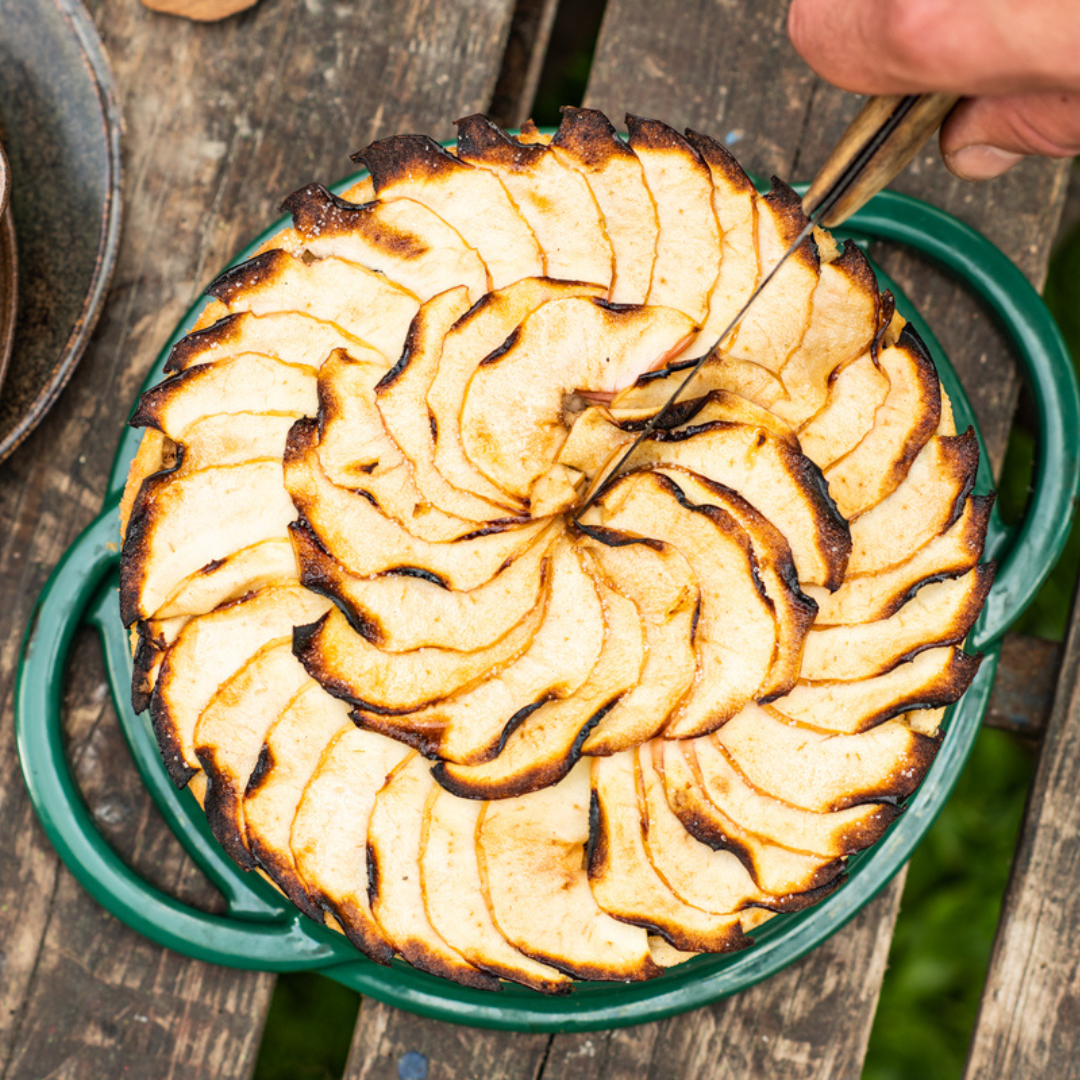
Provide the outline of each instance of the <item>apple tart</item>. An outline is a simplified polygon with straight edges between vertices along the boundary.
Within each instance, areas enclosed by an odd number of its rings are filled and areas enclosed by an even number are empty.
[[[994,576],[981,558],[991,499],[971,495],[979,457],[973,431],[958,434],[930,354],[879,288],[861,249],[818,230],[784,266],[722,347],[713,350],[676,406],[575,523],[584,497],[716,338],[805,223],[798,196],[778,179],[760,195],[725,148],[708,137],[631,115],[624,139],[599,112],[569,108],[553,138],[529,126],[515,138],[481,115],[461,120],[454,150],[413,134],[378,141],[354,155],[368,175],[340,197],[313,183],[285,200],[292,224],[214,282],[197,327],[173,348],[164,381],[144,394],[131,423],[146,430],[125,494],[120,609],[133,638],[135,708],[148,709],[170,776],[201,799],[214,833],[239,865],[265,873],[306,915],[339,929],[374,962],[397,957],[438,976],[494,991],[505,978],[545,992],[566,992],[572,979],[644,980],[695,953],[742,949],[764,919],[810,905],[842,885],[848,857],[878,840],[934,761],[943,710],[967,689],[980,662],[962,649]]]

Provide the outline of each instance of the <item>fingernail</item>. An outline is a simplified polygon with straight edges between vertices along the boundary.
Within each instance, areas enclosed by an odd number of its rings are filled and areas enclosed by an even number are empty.
[[[992,179],[1003,174],[1022,159],[1022,155],[1010,152],[988,144],[973,144],[948,153],[945,158],[947,166],[960,178],[970,181],[982,181]]]

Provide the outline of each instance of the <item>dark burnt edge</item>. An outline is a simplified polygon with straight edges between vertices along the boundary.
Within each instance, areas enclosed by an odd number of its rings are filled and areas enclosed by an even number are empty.
[[[530,164],[547,152],[545,145],[522,143],[511,136],[492,120],[482,113],[474,113],[454,121],[457,131],[456,149],[459,160],[484,166],[493,164],[509,170],[527,169]]]
[[[202,766],[207,782],[203,803],[203,808],[212,834],[228,855],[244,870],[256,869],[257,863],[247,846],[244,836],[238,826],[237,808],[242,805],[244,795],[232,778],[219,769],[214,751],[208,747],[196,747],[195,753]]]
[[[377,577],[390,576],[405,576],[412,577],[427,581],[448,591],[452,588],[449,581],[433,571],[420,567],[404,565],[381,570],[373,576]]]
[[[403,959],[413,967],[428,974],[471,988],[488,991],[502,991],[501,982],[461,957],[459,964],[452,964],[432,950],[427,943],[415,938],[400,942],[398,950]]]
[[[168,646],[155,640],[151,633],[148,620],[139,620],[136,625],[137,635],[137,643],[133,658],[133,667],[131,689],[131,701],[134,712],[138,714],[149,708],[154,685],[149,685],[151,671],[155,662]]]
[[[672,150],[683,154],[710,176],[711,188],[711,172],[701,153],[685,138],[678,131],[661,121],[627,113],[625,118],[631,150],[636,151],[639,146],[651,150]]]
[[[646,953],[642,967],[628,975],[615,974],[611,969],[606,969],[594,964],[574,964],[528,948],[521,944],[515,944],[515,948],[530,958],[555,969],[575,979],[597,982],[644,982],[664,974],[664,970]]]
[[[873,621],[877,621],[889,618],[894,615],[912,599],[922,589],[927,586],[962,577],[980,564],[977,560],[968,566],[944,570],[929,575],[913,583],[903,590],[891,597]]]
[[[257,834],[250,834],[248,840],[252,855],[258,866],[278,885],[288,898],[302,913],[320,926],[325,926],[324,909],[309,892],[293,865],[276,851],[264,845]]]
[[[966,503],[974,488],[977,478],[980,456],[978,440],[973,426],[969,426],[963,433],[952,436],[940,436],[941,445],[947,456],[957,462],[963,470],[962,482],[942,532],[951,528],[962,515]]]
[[[594,169],[613,156],[628,158],[634,153],[619,136],[614,126],[606,115],[597,110],[563,105],[560,110],[561,122],[551,142],[585,167]]]
[[[225,345],[235,340],[239,332],[238,324],[247,313],[229,313],[205,328],[190,332],[173,346],[164,366],[165,374],[180,373],[186,369],[191,358],[202,354],[214,346]]]
[[[585,860],[587,875],[590,881],[600,876],[609,862],[608,830],[604,811],[596,788],[591,786],[588,822],[588,837],[585,848]]]
[[[504,341],[487,355],[479,361],[477,368],[491,366],[495,364],[508,352],[514,347],[520,338],[522,329],[520,324],[513,329]]]
[[[478,763],[489,761],[501,754],[509,738],[524,722],[530,715],[546,704],[555,699],[556,695],[549,691],[544,693],[537,701],[526,704],[517,710],[506,722],[495,744],[485,750]]]
[[[374,386],[374,393],[377,399],[381,391],[384,391],[392,387],[406,370],[417,350],[421,333],[421,322],[419,312],[411,321],[400,358],[396,362],[379,380]]]
[[[622,314],[643,311],[647,305],[643,304],[625,302],[621,303],[611,301],[599,296],[591,296],[583,298],[588,300],[595,306],[603,310],[616,314]]]
[[[259,753],[255,766],[245,785],[244,798],[249,798],[255,795],[263,785],[274,768],[275,762],[273,752],[268,742],[264,741]]]
[[[491,290],[480,296],[452,325],[448,333],[454,332],[458,330],[486,308],[497,302],[496,290]]]
[[[743,193],[754,193],[755,187],[737,160],[724,144],[706,135],[687,128],[684,133],[687,141],[700,155],[712,172],[721,172],[731,187]]]
[[[939,731],[935,736],[928,736],[907,728],[912,740],[912,754],[915,763],[893,772],[866,790],[842,797],[829,804],[823,812],[834,812],[861,805],[886,803],[898,808],[918,789],[932,764],[942,743],[944,733]]]
[[[196,373],[205,372],[213,366],[210,362],[189,367],[173,377],[165,379],[140,395],[135,411],[127,422],[127,426],[134,428],[142,428],[149,427],[164,433],[159,418],[161,398],[167,398],[173,391],[172,387],[196,377]]]
[[[186,763],[170,712],[161,699],[160,688],[168,660],[166,656],[150,699],[150,714],[152,725],[162,759],[170,778],[177,789],[181,790],[186,788],[198,771]]]
[[[604,526],[598,525],[588,525],[578,520],[574,525],[575,529],[607,547],[620,547],[641,544],[659,552],[665,550],[667,545],[663,541],[648,537],[640,537]]]
[[[895,298],[891,291],[887,290],[880,294],[880,299],[877,328],[871,343],[870,351],[873,364],[880,369],[879,358],[884,345],[884,338],[895,314]],[[837,375],[840,369],[836,369],[830,376],[830,381]]]
[[[781,897],[763,898],[745,906],[759,907],[779,913],[795,913],[814,905],[833,893],[845,883],[848,877],[845,865],[842,860],[835,860],[841,864],[841,870],[826,883],[799,893],[794,893]]]
[[[430,430],[433,442],[438,442],[438,423],[435,415],[429,406],[428,410],[429,430]]]
[[[394,956],[394,950],[373,922],[359,906],[350,901],[339,903],[320,890],[311,892],[320,907],[337,921],[342,931],[351,944],[369,959],[383,966],[389,966]]]
[[[773,175],[770,179],[771,186],[769,191],[760,197],[773,211],[782,224],[781,239],[785,246],[792,244],[809,222],[803,210],[801,197],[784,181]],[[820,255],[814,237],[811,233],[791,257],[800,261],[817,275],[820,274]]]
[[[677,808],[669,797],[666,783],[663,783],[665,800],[686,831],[695,839],[713,851],[724,850],[735,856],[760,888],[756,867],[752,854],[746,845],[726,832],[718,822],[710,821],[696,811],[685,806]],[[698,797],[707,802],[707,797],[704,792],[698,792]]]
[[[715,391],[706,395],[678,401],[667,409],[657,425],[657,430],[670,430],[689,422],[705,405]],[[639,420],[626,420],[617,422],[619,429],[628,432],[642,431],[652,419],[651,417]],[[653,413],[662,411],[659,407]]]
[[[367,877],[367,892],[369,905],[373,908],[379,897],[381,878],[377,850],[368,839],[365,844],[365,858]]]
[[[377,193],[400,177],[416,168],[428,176],[472,167],[459,161],[428,136],[420,134],[403,134],[376,141],[349,156],[352,161],[367,168]]]
[[[256,255],[224,271],[205,289],[205,294],[228,304],[239,294],[257,286],[267,279],[274,277],[291,257],[280,249],[272,249]]]
[[[664,367],[645,372],[636,378],[632,386],[637,387],[659,379],[666,379],[677,373],[688,369],[697,363],[699,359],[686,359],[672,362]]]
[[[392,739],[416,751],[428,760],[441,761],[440,752],[442,727],[433,725],[426,729],[411,729],[394,723],[398,716],[410,715],[404,712],[389,712],[367,703],[359,703],[352,708],[349,715],[354,725],[361,730],[368,730]],[[435,703],[428,702],[419,709]]]
[[[291,214],[295,230],[304,237],[346,234],[352,230],[352,221],[366,214],[370,214],[375,202],[360,204],[350,202],[333,193],[317,182],[312,182],[293,192],[284,199],[279,208],[279,212]]]
[[[336,581],[324,573],[323,568],[306,562],[301,569],[300,584],[309,590],[330,600],[344,616],[353,631],[376,647],[381,647],[385,642],[385,634],[380,624],[365,613],[354,607],[350,601],[342,594]]]

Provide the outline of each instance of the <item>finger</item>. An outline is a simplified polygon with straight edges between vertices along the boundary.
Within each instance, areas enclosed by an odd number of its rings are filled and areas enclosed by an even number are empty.
[[[965,99],[950,115],[940,133],[940,146],[945,163],[956,175],[968,180],[985,180],[1001,175],[1025,156],[1034,155],[1056,158],[1069,157],[1080,153],[1080,93],[1032,93],[1028,94]]]
[[[942,92],[968,94],[1017,93],[1061,88],[1080,91],[1080,11],[1075,0],[955,0],[858,0],[792,0],[788,15],[788,33],[796,49],[819,75],[844,89],[867,94]]]

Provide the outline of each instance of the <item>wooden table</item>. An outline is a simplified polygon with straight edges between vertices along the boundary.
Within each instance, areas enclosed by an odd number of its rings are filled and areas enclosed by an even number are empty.
[[[51,416],[0,471],[0,701],[4,707],[0,739],[0,1074],[6,1080],[142,1078],[229,1079],[251,1075],[274,976],[221,969],[166,952],[128,930],[100,909],[63,869],[35,823],[18,773],[11,726],[12,683],[19,647],[36,596],[61,553],[100,508],[110,462],[133,396],[168,332],[218,268],[272,218],[282,195],[313,179],[331,180],[351,170],[346,155],[376,137],[413,130],[449,138],[453,118],[497,104],[500,119],[513,124],[528,116],[555,0],[270,0],[223,24],[202,26],[151,14],[133,0],[91,0],[90,7],[111,56],[125,111],[125,218],[121,257],[103,318],[81,368]],[[430,1080],[446,1078],[855,1078],[860,1074],[903,885],[903,873],[848,928],[798,964],[737,998],[661,1023],[586,1036],[505,1035],[426,1022],[369,1001],[361,1006],[346,1077],[395,1078],[403,1052],[426,1054]],[[854,111],[856,101],[822,83],[799,61],[785,39],[783,0],[609,0],[585,102],[620,118],[628,109],[725,138],[750,170],[808,178]],[[1080,1076],[1080,981],[1074,937],[1079,922],[1080,704],[1075,700],[1080,650],[1075,624],[1062,667],[968,1067],[969,1078]],[[88,638],[78,646],[67,689],[71,753],[98,824],[120,852],[153,881],[197,905],[213,908],[217,899],[162,824],[139,784],[118,731],[95,644]],[[974,187],[952,180],[929,148],[898,184],[984,230],[1041,286],[1066,187],[1066,164],[1030,161],[991,185]],[[901,251],[875,253],[925,315],[959,370],[975,403],[995,467],[999,468],[1018,392],[1014,367],[987,316],[944,278]],[[1056,673],[1054,652],[1031,642],[1011,642],[991,719],[1036,733]]]

